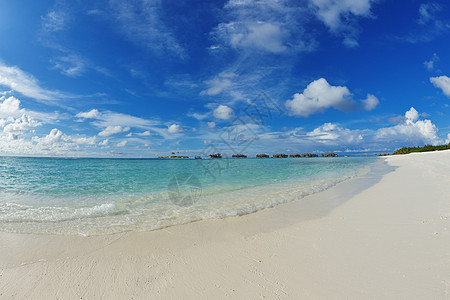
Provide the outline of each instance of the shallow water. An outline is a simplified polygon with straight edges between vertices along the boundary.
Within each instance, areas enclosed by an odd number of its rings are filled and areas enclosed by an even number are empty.
[[[198,220],[246,214],[281,203],[288,202],[325,189],[368,170],[370,164],[377,160],[372,157],[258,159],[224,159],[198,160],[184,159],[180,160],[160,159],[77,159],[0,157],[0,230],[11,232],[86,235],[106,234],[132,230],[151,230]]]

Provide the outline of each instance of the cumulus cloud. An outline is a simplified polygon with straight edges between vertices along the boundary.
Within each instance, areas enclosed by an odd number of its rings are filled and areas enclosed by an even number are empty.
[[[53,101],[62,99],[70,97],[70,95],[57,91],[48,90],[41,87],[37,79],[33,76],[23,71],[19,68],[15,66],[7,66],[0,61],[0,84],[7,87],[12,90],[20,93],[25,96],[38,100],[46,100]]]
[[[109,141],[109,139],[106,139],[102,141],[97,145],[102,146],[107,146]]]
[[[23,113],[25,109],[20,109],[20,100],[12,96],[11,96],[7,98],[5,96],[1,96],[0,99],[0,114],[4,114],[9,116],[14,115],[18,113]]]
[[[293,99],[285,102],[285,105],[288,109],[291,115],[307,117],[318,112],[322,112],[326,109],[331,107],[342,110],[342,109],[350,104],[349,100],[351,95],[347,87],[341,86],[332,86],[323,78],[321,78],[312,82],[304,89],[303,93],[298,93],[294,94]]]
[[[367,137],[371,135],[371,131],[366,129],[350,129],[343,127],[339,124],[327,122],[309,131],[306,131],[302,128],[297,128],[290,130],[279,132],[274,132],[260,133],[258,141],[260,140],[265,149],[272,149],[272,151],[292,151],[279,149],[279,147],[286,147],[286,149],[300,149],[295,151],[307,152],[310,151],[339,151],[340,149],[357,148],[363,145],[367,146],[368,142]]]
[[[224,120],[228,120],[233,117],[234,114],[233,109],[225,105],[219,105],[213,112],[214,117],[218,119]]]
[[[14,120],[10,123],[6,125],[4,125],[3,132],[7,135],[9,139],[16,139],[22,134],[26,131],[32,128],[34,128],[41,125],[42,124],[38,122],[31,117],[25,114],[24,113],[21,117]]]
[[[73,154],[81,150],[80,146],[82,145],[87,146],[96,144],[96,136],[89,137],[83,136],[74,135],[76,136],[70,136],[65,134],[60,130],[54,127],[47,135],[40,137],[36,136],[32,138],[32,144],[30,144],[25,140],[22,141],[21,144],[29,146],[27,152],[31,152],[33,154],[37,154],[64,155]]]
[[[363,138],[361,131],[357,130],[352,130],[343,128],[337,124],[330,123],[326,123],[305,134],[307,137],[320,143],[331,144],[336,144],[338,143],[343,145],[354,144],[361,142]]]
[[[214,122],[207,122],[207,125],[209,129],[214,129],[216,127],[216,123]]]
[[[431,144],[435,145],[441,143],[442,141],[438,136],[438,128],[429,120],[419,120],[419,113],[412,106],[411,109],[406,112],[404,122],[392,127],[382,128],[376,131],[375,136],[376,140],[381,141],[385,141],[389,143],[401,143],[417,145],[426,144]]]
[[[445,95],[449,97],[450,97],[450,78],[446,76],[440,76],[438,77],[432,77],[430,78],[430,82],[436,87],[442,90]]]
[[[379,102],[378,98],[376,96],[369,94],[368,94],[366,99],[365,100],[361,100],[363,107],[364,110],[369,111],[373,110],[374,109],[378,106]]]
[[[346,86],[333,86],[328,83],[326,79],[321,78],[310,83],[303,91],[303,93],[298,93],[294,94],[293,99],[285,101],[285,105],[290,115],[305,117],[307,117],[313,114],[323,112],[329,108],[333,108],[342,111],[348,112],[362,109],[367,111],[375,109],[378,106],[379,102],[378,98],[373,95],[368,94],[366,99],[362,100],[360,104],[359,104],[352,99],[352,95]]]
[[[412,106],[405,114],[405,118],[407,123],[412,123],[418,120],[419,116],[419,114]]]
[[[175,133],[180,133],[184,131],[178,124],[173,124],[169,126],[168,125],[168,130],[166,130],[170,133],[177,134]]]
[[[418,146],[428,144],[441,144],[448,141],[444,138],[440,138],[438,134],[438,128],[429,120],[423,119],[423,115],[413,108],[410,108],[398,121],[399,123],[388,127],[384,127],[377,129],[349,129],[335,123],[325,123],[307,132],[302,128],[296,128],[292,130],[277,132],[266,132],[258,134],[260,138],[258,144],[264,145],[264,149],[271,149],[271,151],[291,151],[285,149],[303,149],[295,151],[344,151],[350,149],[354,149],[351,151],[390,151],[403,146]],[[449,139],[450,135],[446,137]]]
[[[139,136],[148,136],[152,135],[150,131],[145,131],[141,133],[135,133]]]
[[[51,130],[49,134],[43,137],[38,139],[37,141],[42,144],[47,145],[58,144],[62,143],[66,143],[70,141],[69,137],[56,128],[55,128]]]
[[[40,112],[36,111],[28,110],[21,108],[21,101],[15,97],[10,95],[8,98],[4,92],[2,97],[0,95],[0,118],[4,118],[11,119],[17,118],[25,114],[30,117],[43,123],[51,124],[62,120],[69,117],[67,115],[56,112]]]
[[[109,126],[107,127],[97,135],[101,136],[106,137],[110,136],[114,134],[126,132],[130,130],[130,127],[124,127],[118,125],[114,126]]]
[[[78,113],[75,117],[87,119],[91,119],[98,118],[100,115],[99,111],[97,109],[93,109],[87,112],[82,112]]]

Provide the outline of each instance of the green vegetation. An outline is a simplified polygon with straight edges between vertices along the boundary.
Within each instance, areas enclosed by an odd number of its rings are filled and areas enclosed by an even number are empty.
[[[404,147],[393,152],[393,155],[403,154],[407,154],[415,152],[424,152],[433,151],[446,150],[450,149],[450,143],[446,145],[431,146],[433,145],[426,145],[422,147]]]

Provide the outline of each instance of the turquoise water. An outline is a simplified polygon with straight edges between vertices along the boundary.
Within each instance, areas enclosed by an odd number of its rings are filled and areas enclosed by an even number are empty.
[[[247,159],[175,160],[165,159],[77,159],[0,157],[0,230],[11,232],[86,235],[106,234],[132,230],[151,230],[198,220],[246,214],[281,203],[288,202],[325,189],[368,170],[369,165],[376,158],[352,157],[325,158]]]

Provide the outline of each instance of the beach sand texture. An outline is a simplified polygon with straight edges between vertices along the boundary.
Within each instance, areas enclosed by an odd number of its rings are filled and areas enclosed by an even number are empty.
[[[450,299],[450,151],[428,153],[420,153],[386,158],[389,172],[383,175],[374,172],[342,183],[323,192],[289,203],[248,215],[211,221],[202,221],[150,232],[130,232],[112,235],[87,237],[0,233],[0,299],[203,299],[207,298],[268,299]]]

